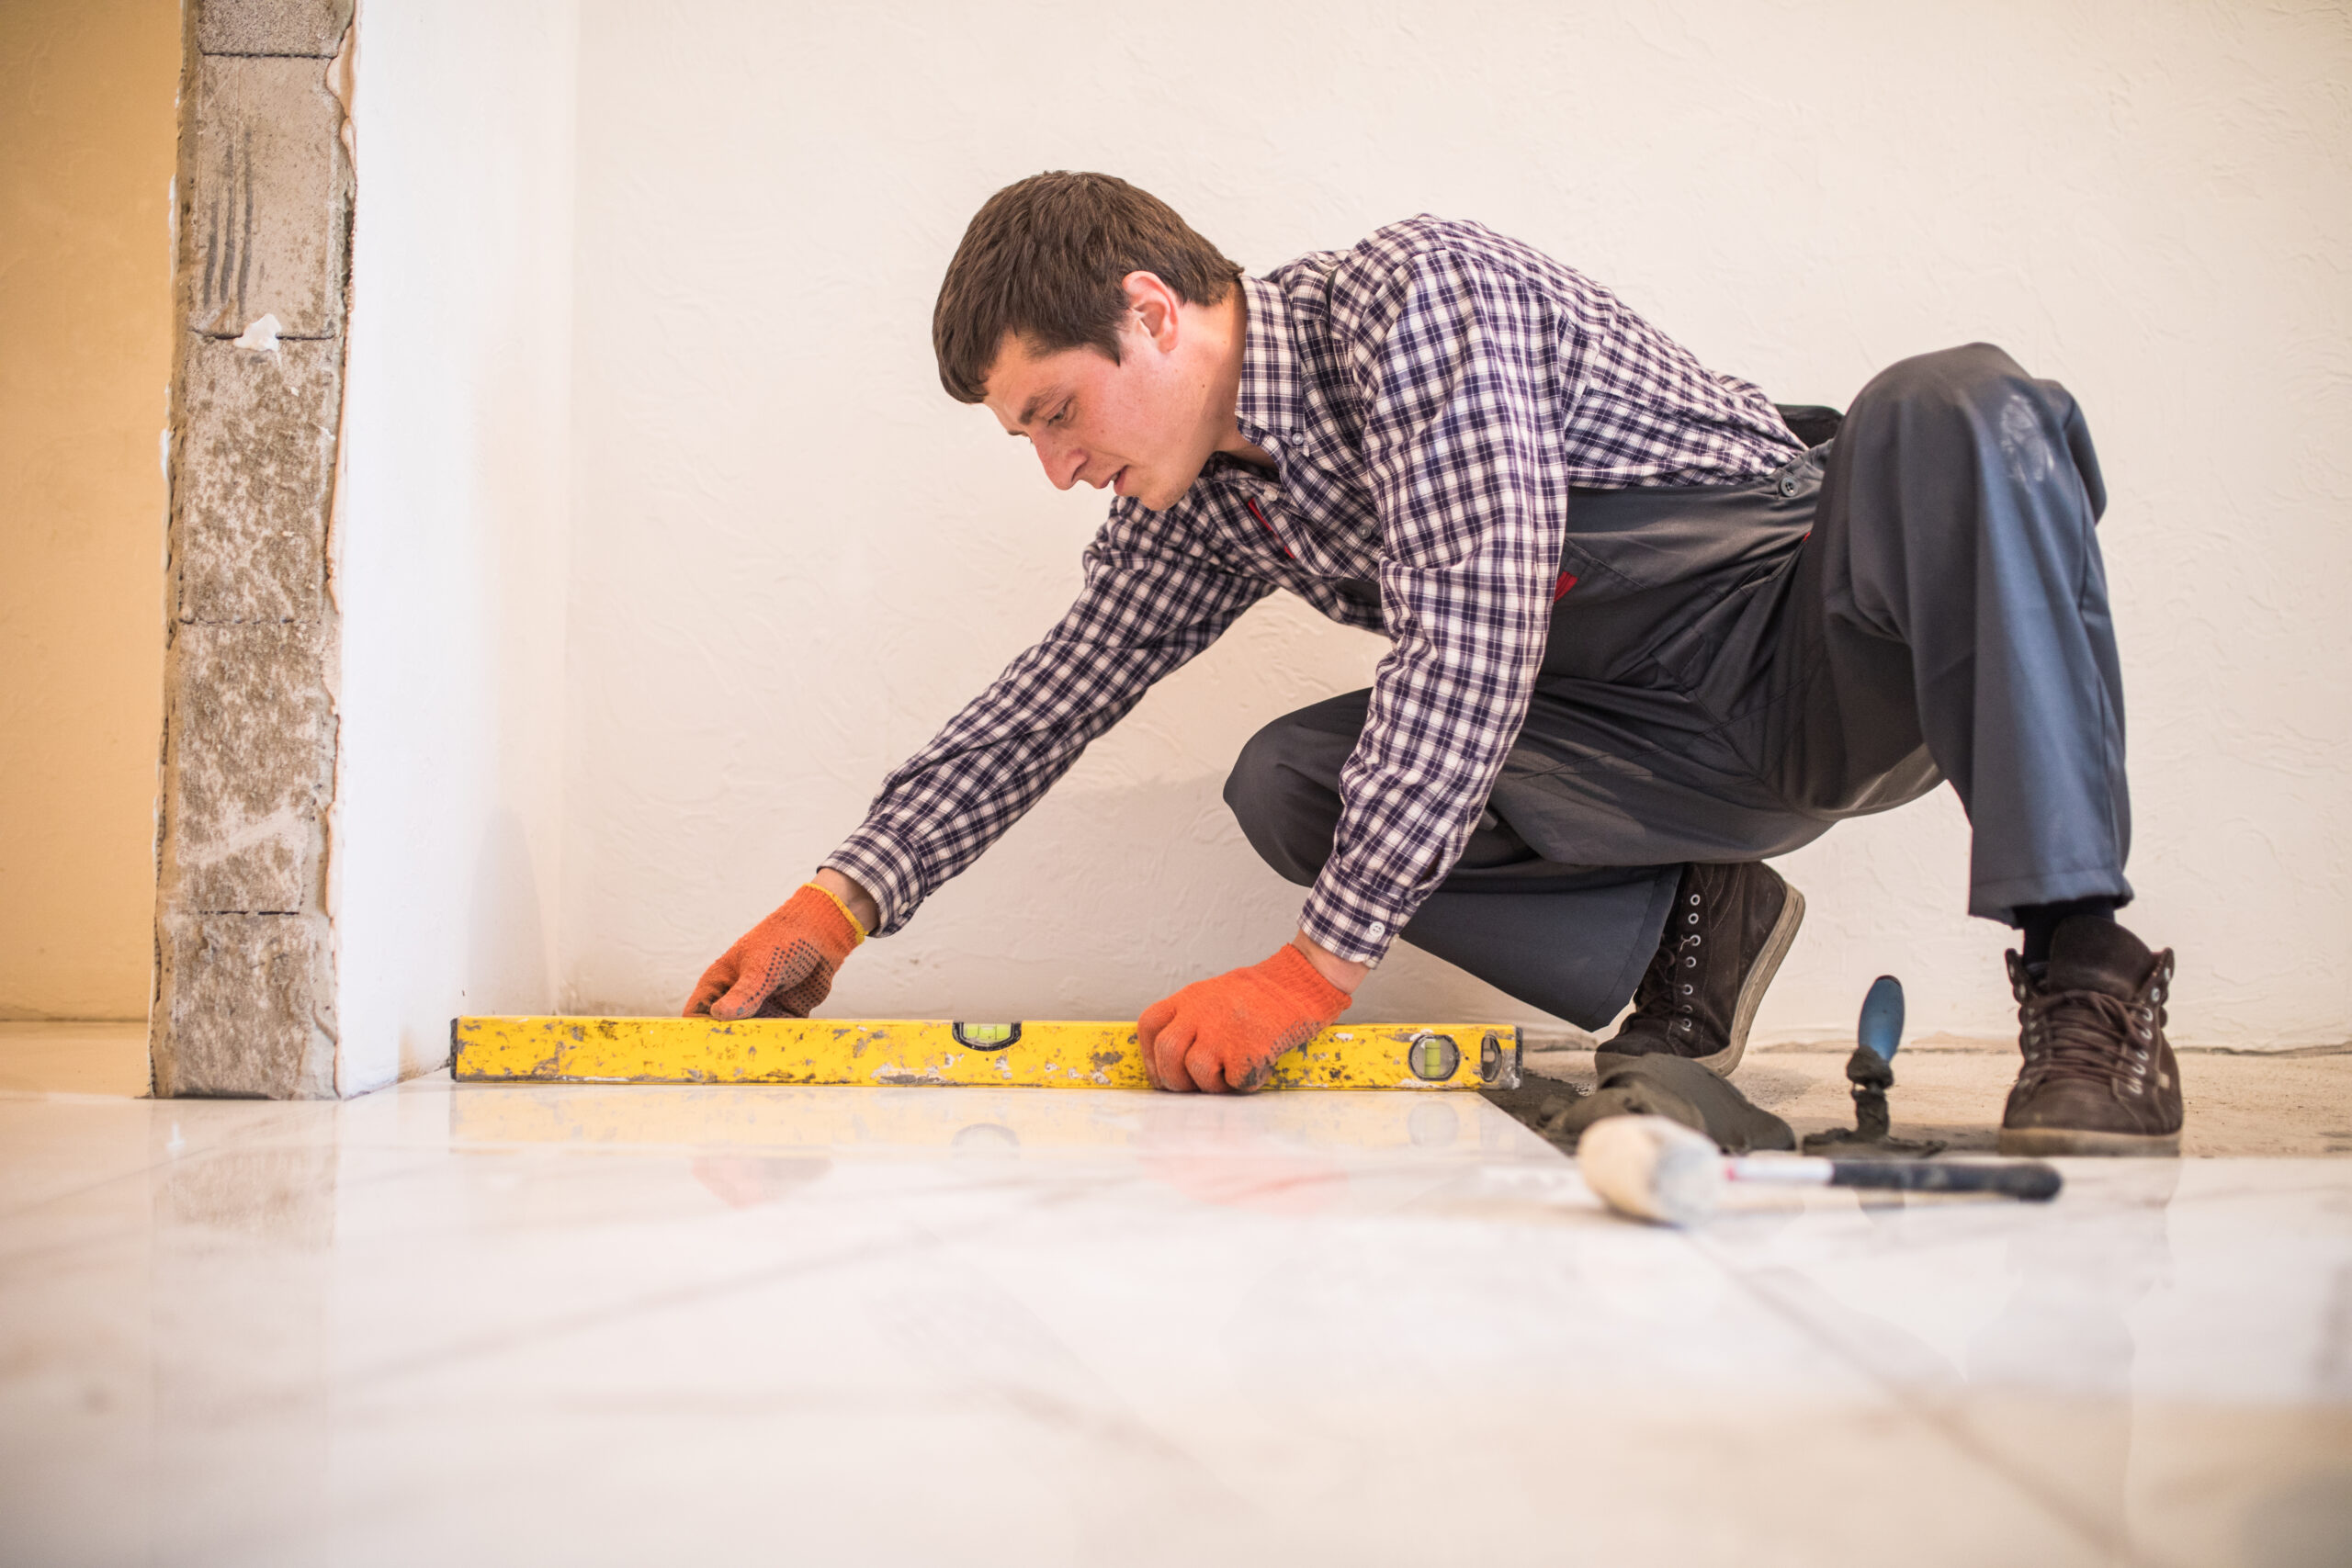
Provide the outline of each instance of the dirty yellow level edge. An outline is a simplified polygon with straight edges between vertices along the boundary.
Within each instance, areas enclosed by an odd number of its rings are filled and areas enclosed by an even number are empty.
[[[938,1021],[766,1019],[729,1022],[700,1017],[481,1016],[452,1020],[452,1076],[464,1082],[754,1083],[820,1085],[951,1085],[1148,1089],[1133,1023],[1051,1021],[980,1025]],[[1517,1028],[1506,1025],[1385,1023],[1333,1027],[1277,1060],[1268,1088],[1468,1089],[1518,1087],[1521,1043]]]

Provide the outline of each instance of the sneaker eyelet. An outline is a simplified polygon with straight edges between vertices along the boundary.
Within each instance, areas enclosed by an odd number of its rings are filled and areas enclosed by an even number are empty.
[[[1695,956],[1687,956],[1683,960],[1684,967],[1695,968],[1697,961]]]

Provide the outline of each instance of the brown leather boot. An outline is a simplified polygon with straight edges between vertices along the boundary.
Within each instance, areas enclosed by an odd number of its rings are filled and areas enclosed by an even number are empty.
[[[1729,1075],[1741,1060],[1752,1020],[1803,919],[1804,901],[1801,894],[1762,863],[1686,865],[1657,951],[1636,989],[1633,1012],[1611,1039],[1599,1046],[1595,1066],[1603,1077],[1633,1057],[1661,1053],[1692,1059],[1721,1075]]]
[[[1999,1145],[2002,1154],[2025,1156],[2177,1155],[2185,1111],[2176,1057],[2165,1034],[2166,997],[2175,964],[2171,950],[2154,954],[2132,933],[2111,920],[2078,916],[2060,923],[2052,936],[2050,960],[2040,978],[2031,975],[2017,952],[2007,953],[2007,967],[2019,1008],[2023,1066],[2007,1102]]]

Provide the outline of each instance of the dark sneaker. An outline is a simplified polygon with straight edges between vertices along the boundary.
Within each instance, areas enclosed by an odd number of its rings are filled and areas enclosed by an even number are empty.
[[[1633,1012],[1611,1039],[1598,1047],[1595,1067],[1603,1077],[1633,1057],[1661,1054],[1694,1060],[1722,1076],[1737,1066],[1758,1004],[1787,953],[1803,920],[1804,901],[1801,894],[1762,863],[1686,865],[1658,950],[1635,991]]]
[[[2007,1102],[1999,1145],[2001,1154],[2020,1156],[2176,1155],[2185,1114],[2176,1057],[2165,1034],[2166,997],[2176,961],[2170,949],[2154,955],[2134,935],[2111,920],[2077,916],[2061,923],[2053,933],[2050,961],[2037,978],[2014,951],[2007,955],[2008,971],[2019,1007],[2023,1066]]]

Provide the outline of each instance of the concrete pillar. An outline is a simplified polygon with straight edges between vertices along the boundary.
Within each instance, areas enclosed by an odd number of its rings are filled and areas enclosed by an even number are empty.
[[[335,785],[338,630],[330,581],[331,536],[342,396],[353,175],[345,135],[351,0],[194,0],[185,58],[176,197],[179,345],[173,396],[172,498],[157,919],[158,989],[150,1029],[157,1094],[332,1097],[335,1079],[335,950],[326,896],[329,813]]]

